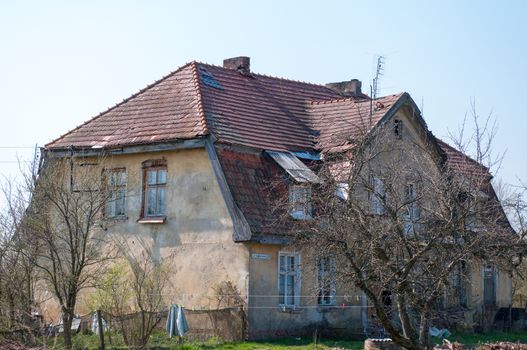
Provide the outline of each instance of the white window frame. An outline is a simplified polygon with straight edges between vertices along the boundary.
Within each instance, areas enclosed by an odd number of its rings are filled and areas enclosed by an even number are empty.
[[[369,180],[370,184],[369,199],[371,210],[372,215],[380,215],[384,214],[384,208],[383,201],[386,197],[385,185],[382,179],[374,175],[370,175]]]
[[[288,189],[288,197],[289,213],[294,219],[299,220],[307,220],[312,219],[311,187],[306,184],[289,184]]]
[[[299,253],[293,252],[279,252],[278,259],[278,277],[277,281],[278,299],[278,304],[280,307],[293,308],[300,306],[301,280],[301,258]],[[293,277],[293,282],[292,291],[288,290],[287,279],[289,277]],[[293,270],[290,269],[289,262],[291,258],[294,258]],[[282,294],[281,287],[281,277],[284,276],[283,286],[284,290]],[[283,257],[285,266],[282,269],[281,261]],[[292,297],[289,293],[292,293]]]
[[[152,217],[165,217],[167,208],[167,194],[168,176],[167,165],[156,165],[154,166],[146,167],[144,170],[144,174],[143,213],[143,217],[147,218]],[[149,195],[150,190],[152,190],[155,198],[153,203],[154,209],[153,213],[149,213],[149,206],[151,202]],[[160,209],[160,193],[163,192],[163,210]],[[150,182],[149,173],[155,173],[155,182]],[[164,172],[164,182],[162,177],[160,177],[161,172]]]
[[[332,306],[336,304],[336,261],[334,257],[330,256],[320,258],[317,263],[317,287],[318,291],[317,298],[317,304],[320,306]]]
[[[344,201],[348,201],[349,197],[349,184],[346,182],[342,182],[337,184],[335,192],[335,195]]]
[[[406,211],[403,216],[404,224],[404,229],[406,234],[409,234],[413,232],[415,228],[416,221],[419,220],[419,210],[417,200],[417,186],[415,182],[407,182],[405,186],[404,192],[405,196],[405,201],[410,202],[406,207]]]
[[[105,171],[106,174],[105,179],[108,193],[108,197],[105,206],[105,216],[108,218],[118,218],[126,216],[126,199],[127,177],[127,173],[126,168],[117,168],[113,169],[109,169]]]

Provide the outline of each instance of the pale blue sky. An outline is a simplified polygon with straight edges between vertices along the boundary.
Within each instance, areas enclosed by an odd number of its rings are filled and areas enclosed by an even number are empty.
[[[475,97],[479,111],[483,116],[492,111],[500,125],[495,147],[500,151],[508,150],[499,178],[515,183],[517,176],[527,181],[527,165],[524,153],[527,148],[527,117],[524,105],[527,101],[527,2],[523,1],[284,1],[140,1],[3,1],[0,9],[0,174],[12,176],[16,173],[16,157],[31,159],[31,149],[4,148],[43,145],[188,61],[197,60],[220,65],[224,58],[242,55],[250,56],[252,68],[255,72],[318,83],[324,83],[359,78],[367,91],[374,72],[376,54],[386,56],[385,74],[381,81],[381,95],[407,90],[420,106],[424,100],[424,116],[430,128],[437,136],[445,138],[449,129],[456,129],[470,106],[470,99]]]

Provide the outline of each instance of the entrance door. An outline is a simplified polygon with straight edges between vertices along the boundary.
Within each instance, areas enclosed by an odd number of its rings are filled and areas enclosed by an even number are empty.
[[[483,280],[484,296],[484,305],[496,305],[496,272],[494,266],[488,265],[484,267],[483,275],[484,281]]]

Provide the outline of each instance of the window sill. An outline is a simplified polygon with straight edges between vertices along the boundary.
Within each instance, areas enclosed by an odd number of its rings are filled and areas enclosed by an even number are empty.
[[[166,222],[166,217],[145,217],[143,218],[139,218],[141,219],[137,220],[137,223],[146,224],[162,224]]]
[[[109,222],[123,222],[128,220],[128,216],[124,215],[120,215],[118,216],[106,217],[105,220]]]
[[[339,310],[340,308],[336,305],[334,304],[320,305],[321,304],[317,305],[317,310],[324,313],[327,312],[335,312]]]
[[[297,305],[279,305],[278,308],[280,312],[284,313],[297,314],[302,312],[302,309]]]

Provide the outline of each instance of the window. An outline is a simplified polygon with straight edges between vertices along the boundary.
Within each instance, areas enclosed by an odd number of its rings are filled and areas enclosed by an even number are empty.
[[[393,130],[396,137],[396,138],[401,139],[402,137],[403,127],[403,123],[401,120],[397,119],[394,120]]]
[[[303,185],[289,184],[289,213],[294,219],[301,220],[311,219],[312,217],[311,190],[310,186]]]
[[[126,169],[111,169],[106,172],[107,190],[108,195],[106,203],[106,209],[105,211],[106,217],[111,218],[121,217],[125,215],[125,204],[126,186],[127,178]]]
[[[377,177],[372,175],[370,178],[370,187],[369,198],[371,209],[372,214],[376,215],[380,215],[384,213],[384,205],[383,200],[384,202],[386,196],[384,184],[382,180]]]
[[[337,197],[341,198],[343,201],[347,201],[349,197],[349,184],[344,182],[345,183],[338,183],[337,186],[335,193]]]
[[[162,160],[158,160],[154,161],[150,161],[143,163],[144,175],[143,211],[142,213],[144,218],[164,218],[166,214],[166,205],[167,201],[166,197],[167,177],[167,172],[166,161]]]
[[[335,277],[336,269],[336,265],[334,257],[326,257],[319,259],[318,264],[318,301],[317,299],[319,305],[335,305],[336,287]]]
[[[296,253],[288,253],[280,252],[279,255],[278,287],[279,295],[279,305],[284,306],[298,306],[300,303],[300,256]]]
[[[448,277],[448,285],[447,290],[450,303],[457,306],[458,305],[465,307],[467,306],[466,276],[467,276],[466,264],[465,261],[462,261],[456,265]]]
[[[405,221],[404,227],[405,233],[412,233],[414,230],[416,221],[419,219],[419,211],[417,202],[417,198],[416,185],[413,183],[407,183],[405,187],[405,201],[407,204],[404,215],[404,223]]]
[[[466,191],[460,191],[458,194],[458,199],[461,204],[462,208],[461,212],[464,217],[465,225],[465,229],[471,231],[477,231],[478,218],[477,215],[478,211],[476,206],[478,205],[477,198],[472,194]]]

